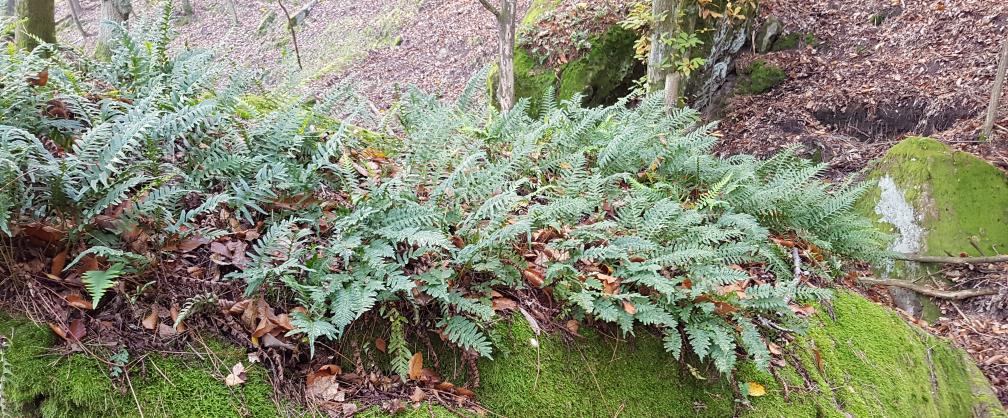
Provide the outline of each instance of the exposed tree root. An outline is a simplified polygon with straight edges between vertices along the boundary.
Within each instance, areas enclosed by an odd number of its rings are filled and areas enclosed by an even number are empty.
[[[963,300],[976,297],[993,295],[999,293],[994,289],[987,288],[951,291],[938,289],[913,283],[908,281],[879,279],[870,277],[860,277],[856,280],[866,284],[905,288],[927,296],[943,299],[954,300]]]

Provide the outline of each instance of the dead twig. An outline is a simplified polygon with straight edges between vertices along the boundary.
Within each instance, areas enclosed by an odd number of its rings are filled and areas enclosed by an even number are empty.
[[[928,263],[961,264],[1001,263],[1002,262],[1008,262],[1008,255],[1001,255],[977,257],[960,257],[919,255],[915,254],[897,253],[893,258],[900,260]]]
[[[297,63],[300,70],[304,70],[303,69],[296,33],[291,16],[288,11],[282,0],[277,0],[278,5],[279,5],[286,17],[287,21],[287,27],[291,34],[295,52]]]
[[[923,295],[942,299],[955,300],[963,300],[975,297],[994,295],[998,293],[996,290],[988,288],[952,291],[943,290],[921,285],[906,281],[896,280],[879,279],[870,277],[858,277],[858,281],[866,284],[905,288]]]

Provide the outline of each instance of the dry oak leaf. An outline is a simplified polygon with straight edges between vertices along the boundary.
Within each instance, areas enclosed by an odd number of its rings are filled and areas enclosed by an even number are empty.
[[[541,288],[544,283],[544,277],[542,273],[539,269],[531,265],[528,269],[523,270],[522,275],[529,284],[536,288]]]
[[[241,384],[245,382],[247,378],[245,371],[245,368],[241,362],[238,362],[232,367],[231,372],[225,378],[225,384],[229,387],[233,387]]]
[[[72,307],[84,310],[92,310],[93,306],[91,302],[85,299],[80,295],[76,293],[70,293],[65,298],[68,304]]]
[[[408,363],[408,375],[410,380],[419,380],[422,375],[423,363],[423,358],[422,353],[418,352],[411,357]]]
[[[63,270],[65,266],[67,259],[68,254],[67,250],[63,250],[55,256],[52,261],[51,268],[51,274],[55,276],[60,276],[60,274]]]
[[[142,320],[142,324],[145,329],[150,330],[154,330],[158,325],[158,320],[159,318],[156,305],[151,310],[150,314],[149,314]]]
[[[387,344],[385,340],[381,338],[376,338],[375,341],[375,346],[377,350],[383,353],[386,353],[387,348]]]
[[[760,397],[766,395],[766,390],[764,386],[758,383],[750,381],[746,383],[747,389],[749,396]]]

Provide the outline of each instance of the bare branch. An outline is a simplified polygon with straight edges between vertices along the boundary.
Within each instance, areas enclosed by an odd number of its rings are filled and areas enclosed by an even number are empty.
[[[492,14],[498,19],[500,19],[500,14],[499,10],[492,5],[488,0],[479,0],[480,3]]]
[[[1008,262],[1008,255],[1003,255],[976,257],[960,257],[938,256],[919,255],[915,254],[897,253],[893,258],[900,260],[928,263],[961,264],[1001,263],[1002,262]]]
[[[291,34],[294,46],[295,53],[297,62],[299,69],[303,70],[296,34],[291,16],[288,11],[282,0],[276,0],[285,15],[287,20],[287,26]]]
[[[941,299],[956,300],[962,300],[982,296],[987,296],[997,294],[997,290],[988,288],[952,291],[943,290],[916,284],[908,281],[879,279],[870,277],[858,277],[858,281],[865,284],[905,288],[920,294]]]

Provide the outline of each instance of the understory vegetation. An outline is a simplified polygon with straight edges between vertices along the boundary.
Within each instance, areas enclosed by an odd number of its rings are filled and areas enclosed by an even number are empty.
[[[745,357],[763,369],[770,363],[767,342],[783,330],[803,330],[807,304],[830,297],[821,284],[843,273],[844,262],[882,260],[887,238],[851,208],[865,188],[857,183],[829,184],[818,177],[825,167],[784,152],[766,160],[744,155],[723,158],[712,154],[715,125],[700,125],[698,113],[690,109],[666,110],[659,92],[630,107],[625,100],[608,107],[582,108],[580,96],[558,102],[546,91],[535,117],[528,116],[526,100],[502,115],[482,98],[485,75],[474,77],[462,99],[448,104],[420,91],[409,91],[392,111],[376,115],[351,89],[341,87],[319,98],[261,97],[253,76],[232,71],[207,51],[169,52],[168,8],[160,27],[133,35],[121,31],[105,62],[68,54],[46,45],[29,52],[8,49],[0,58],[0,230],[8,242],[28,239],[65,249],[66,264],[52,274],[78,275],[99,311],[116,293],[116,281],[166,271],[179,253],[241,236],[246,241],[222,267],[225,279],[244,281],[246,296],[262,296],[289,310],[293,329],[286,336],[302,338],[313,351],[318,341],[339,339],[348,326],[369,313],[382,314],[401,330],[402,322],[436,332],[469,355],[494,356],[495,293],[537,288],[563,305],[563,318],[616,324],[622,333],[655,332],[673,357],[709,361],[726,375]],[[392,336],[393,371],[405,376],[412,353]]]

